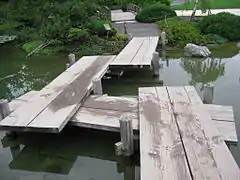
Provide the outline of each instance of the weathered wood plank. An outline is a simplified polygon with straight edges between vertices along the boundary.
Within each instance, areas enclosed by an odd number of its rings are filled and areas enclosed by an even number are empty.
[[[226,121],[216,121],[218,120],[214,121],[214,123],[216,126],[219,132],[219,133],[223,138],[225,142],[230,143],[236,143],[238,142],[236,130],[235,124],[234,122]]]
[[[231,106],[227,106],[211,104],[204,104],[204,108],[207,109],[210,114],[210,115],[213,120],[224,121],[234,122],[234,118],[233,107]]]
[[[129,117],[132,119],[133,127],[134,130],[138,130],[138,118],[137,113],[117,111],[108,110],[100,109],[88,108],[82,107],[77,113],[71,120],[69,123],[72,125],[82,127],[97,129],[101,130],[114,131],[119,132],[120,125],[119,124],[119,118],[123,116],[125,117]]]
[[[119,97],[109,96],[91,96],[84,102],[83,107],[87,107],[91,108],[109,110],[116,111],[120,111],[124,112],[131,111],[136,114],[137,114],[138,101],[137,98],[128,97],[124,97],[120,96]]]
[[[114,65],[129,65],[132,60],[136,55],[143,44],[143,43],[146,38],[147,37],[141,38],[143,37],[134,37],[129,43],[119,54],[110,64],[111,66]]]
[[[92,89],[92,80],[101,76],[107,71],[108,64],[112,61],[113,56],[100,56],[92,63],[93,64],[89,67],[70,84],[63,91],[60,95],[49,104],[47,108],[32,121],[27,127],[32,128],[41,129],[41,131],[54,132],[60,132],[67,123],[80,107]]]
[[[113,22],[126,21],[135,21],[135,14],[134,14],[131,12],[121,12],[111,11],[111,18]]]
[[[162,179],[160,180],[179,179],[190,180],[191,178],[179,133],[177,127],[171,107],[170,101],[165,87],[161,88],[157,88],[157,92],[155,88],[139,88],[139,107],[140,129],[140,147],[141,169],[141,180],[148,180],[151,176],[151,179]]]
[[[210,116],[203,107],[203,103],[199,100],[200,98],[194,88],[188,87],[187,88],[181,87],[167,87],[173,108],[177,121],[178,126],[181,133],[181,137],[183,142],[189,165],[193,179],[200,180],[204,179],[223,180],[235,180],[240,179],[240,172],[238,167],[230,152],[210,117]]]
[[[145,56],[146,57],[142,59],[141,64],[144,65],[149,65],[149,66],[151,65],[151,61],[153,56],[154,51],[155,52],[158,45],[159,37],[151,37],[150,40],[150,46]]]
[[[73,66],[67,70],[65,71],[55,79],[49,84],[42,89],[39,93],[37,97],[30,99],[29,99],[28,103],[25,104],[12,113],[0,123],[0,127],[5,128],[3,129],[12,128],[20,128],[18,129],[24,128],[35,119],[35,117],[39,115],[59,94],[61,94],[64,89],[71,83],[86,69],[96,60],[97,56],[94,56],[90,58],[88,57],[86,58],[84,57],[80,60]]]
[[[145,60],[143,59],[145,59],[148,52],[150,46],[151,46],[150,42],[151,44],[151,37],[147,37],[147,38],[143,40],[143,44],[142,45],[137,53],[129,63],[131,65],[141,65],[141,62]],[[151,58],[150,61],[149,59],[150,63],[149,66],[151,63]]]

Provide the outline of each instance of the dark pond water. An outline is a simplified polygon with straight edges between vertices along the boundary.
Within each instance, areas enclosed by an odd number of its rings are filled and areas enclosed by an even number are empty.
[[[119,141],[119,134],[102,132],[71,127],[66,127],[62,133],[53,135],[36,133],[25,133],[21,134],[15,139],[5,136],[5,132],[0,131],[0,180],[73,180],[77,179],[86,180],[133,180],[134,176],[139,177],[139,167],[138,156],[128,159],[114,156],[114,143]],[[203,83],[212,82],[215,84],[215,103],[225,105],[233,105],[238,133],[240,133],[240,73],[239,69],[240,65],[240,54],[232,55],[228,58],[214,58],[205,60],[197,59],[170,59],[164,62],[163,84],[171,86],[184,85],[190,84],[195,86],[200,95],[201,89]],[[6,98],[11,99],[19,96],[32,89],[39,90],[53,79],[65,69],[66,57],[47,57],[35,56],[29,59],[24,58],[27,55],[16,47],[2,46],[0,49],[0,98]],[[137,95],[137,88],[140,86],[154,86],[159,85],[159,79],[152,77],[152,73],[148,71],[140,71],[136,72],[127,72],[120,79],[116,78],[109,80],[104,80],[103,84],[105,93],[112,95]],[[240,166],[240,146],[232,146],[231,151]]]

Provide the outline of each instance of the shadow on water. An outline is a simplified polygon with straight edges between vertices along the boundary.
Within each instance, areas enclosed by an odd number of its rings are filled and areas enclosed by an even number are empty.
[[[93,130],[88,130],[80,128],[70,127],[66,127],[62,133],[58,134],[23,133],[19,134],[16,139],[6,136],[2,140],[2,145],[4,149],[8,149],[8,153],[12,156],[9,163],[9,168],[12,170],[18,170],[30,172],[39,172],[37,176],[42,178],[40,179],[46,179],[47,173],[55,173],[55,176],[51,175],[51,179],[57,179],[61,176],[61,179],[81,179],[102,180],[111,179],[135,180],[135,173],[139,172],[137,166],[139,167],[139,159],[138,155],[131,158],[126,158],[115,156],[114,147],[114,143],[119,141],[119,133],[112,133]],[[32,173],[16,173],[20,180],[28,176],[33,177]],[[3,179],[11,179],[8,174],[3,174]]]

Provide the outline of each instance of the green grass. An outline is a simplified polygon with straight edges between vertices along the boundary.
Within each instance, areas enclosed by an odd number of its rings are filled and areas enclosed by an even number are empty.
[[[212,9],[227,9],[236,8],[240,8],[240,0],[206,0],[207,2],[206,7]],[[194,1],[192,1],[192,2],[180,5],[176,5],[171,7],[176,10],[181,10],[183,9],[188,10],[192,10],[194,6]],[[201,3],[199,3],[198,8],[199,9],[201,9]]]

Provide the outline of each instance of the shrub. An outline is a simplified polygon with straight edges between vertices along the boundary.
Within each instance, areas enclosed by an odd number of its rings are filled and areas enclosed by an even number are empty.
[[[22,48],[25,52],[30,53],[31,52],[35,49],[42,44],[43,44],[43,41],[39,40],[34,40],[36,41],[31,41],[24,44],[23,44]]]
[[[222,37],[233,41],[240,40],[240,17],[229,13],[227,13],[223,12],[225,13],[220,13],[215,15],[211,15],[204,18],[198,24],[199,27],[202,32],[206,34],[216,34]]]
[[[148,6],[142,9],[140,13],[136,16],[136,20],[140,22],[151,23],[151,22],[155,22],[161,20],[163,20],[166,16],[167,18],[176,16],[176,14],[174,10],[173,10],[168,6],[157,3],[156,4]]]
[[[116,34],[116,39],[120,41],[127,41],[128,39],[128,35],[122,34]]]
[[[69,43],[70,42],[80,40],[80,41],[87,40],[89,38],[89,34],[87,30],[83,28],[71,28],[69,31],[67,39]]]
[[[104,24],[108,24],[110,25],[112,29],[109,34],[109,36],[114,36],[116,34],[116,30],[114,29],[109,21],[105,20],[91,20],[89,24],[88,23],[88,28],[89,28],[91,33],[94,34],[96,34],[100,36],[104,36],[107,35],[107,32],[104,26]]]
[[[201,34],[200,30],[197,27],[195,23],[189,22],[180,21],[174,20],[167,20],[167,25],[163,19],[162,21],[161,21],[157,23],[160,27],[160,28],[165,29],[167,35],[168,43],[173,45],[177,45],[184,46],[188,43],[203,44],[207,43],[207,38]]]
[[[215,34],[207,34],[206,36],[209,40],[211,43],[220,44],[222,44],[228,42],[228,39],[227,39]]]

